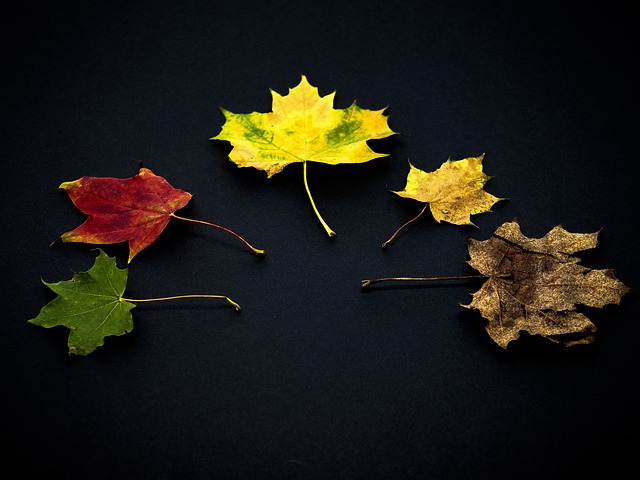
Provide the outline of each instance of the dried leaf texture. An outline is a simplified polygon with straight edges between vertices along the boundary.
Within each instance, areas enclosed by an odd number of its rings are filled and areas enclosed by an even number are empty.
[[[472,302],[464,307],[478,309],[482,316],[488,320],[486,330],[493,340],[505,350],[510,342],[519,338],[521,330],[568,346],[593,342],[596,326],[583,314],[575,310],[578,305],[600,308],[608,304],[619,304],[621,297],[630,290],[616,278],[612,270],[595,270],[579,265],[580,259],[571,254],[596,247],[598,233],[570,233],[561,226],[556,226],[541,238],[529,238],[522,234],[519,223],[515,220],[501,225],[487,241],[468,239],[468,246],[471,266],[489,278],[473,296]]]

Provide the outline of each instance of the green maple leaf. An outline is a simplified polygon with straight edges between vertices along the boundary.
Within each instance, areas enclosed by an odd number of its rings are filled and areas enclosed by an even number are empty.
[[[133,320],[130,310],[135,307],[135,303],[186,298],[223,298],[240,311],[239,305],[224,295],[202,295],[198,294],[156,298],[132,300],[123,297],[128,278],[128,268],[118,269],[115,257],[110,257],[100,249],[94,264],[87,272],[74,273],[71,280],[54,283],[42,282],[59,296],[42,308],[38,316],[27,322],[47,328],[62,326],[69,328],[68,346],[69,354],[87,355],[103,344],[106,336],[120,336],[133,330]]]
[[[115,259],[107,256],[104,251],[100,250],[93,267],[86,272],[74,273],[72,280],[50,283],[42,282],[59,296],[43,307],[36,318],[29,320],[30,323],[44,327],[64,326],[70,329],[68,344],[70,354],[87,355],[103,344],[105,336],[120,336],[133,330],[133,320],[130,310],[136,306],[123,298],[128,276],[128,269],[118,269]]]

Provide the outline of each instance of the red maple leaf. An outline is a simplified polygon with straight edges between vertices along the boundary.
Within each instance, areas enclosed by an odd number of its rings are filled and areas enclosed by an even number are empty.
[[[150,169],[141,168],[138,174],[130,178],[123,179],[107,177],[95,177],[85,176],[75,181],[62,183],[59,188],[67,192],[76,207],[89,216],[85,222],[74,230],[64,233],[59,239],[63,242],[81,242],[93,244],[111,244],[129,241],[129,261],[130,263],[134,256],[153,242],[165,228],[172,217],[183,220],[210,225],[224,230],[238,237],[256,253],[264,252],[250,246],[246,241],[230,230],[211,223],[176,216],[174,212],[184,207],[192,197],[190,193],[173,187],[163,177],[155,175]]]

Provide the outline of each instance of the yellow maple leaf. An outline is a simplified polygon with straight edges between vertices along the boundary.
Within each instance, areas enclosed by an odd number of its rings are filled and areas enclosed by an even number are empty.
[[[272,90],[272,112],[239,114],[221,108],[226,120],[220,133],[210,139],[228,141],[234,146],[228,157],[240,167],[252,167],[265,171],[269,177],[279,172],[287,165],[294,163],[303,163],[303,175],[306,190],[314,210],[330,237],[336,235],[320,216],[310,192],[307,179],[307,162],[317,162],[334,165],[342,163],[360,163],[388,155],[374,152],[367,144],[367,140],[384,138],[396,133],[388,127],[384,109],[375,111],[360,108],[354,103],[346,109],[333,109],[334,92],[322,97],[318,93],[317,87],[310,86],[304,74],[298,86],[289,89],[289,93],[283,96]]]
[[[418,215],[401,226],[382,246],[388,245],[398,234],[405,227],[421,216],[428,206],[434,218],[438,222],[444,221],[458,225],[475,225],[471,222],[470,215],[492,211],[491,207],[498,201],[504,199],[493,196],[482,189],[486,183],[491,177],[484,173],[482,169],[484,154],[478,157],[470,157],[465,159],[453,161],[449,159],[433,172],[426,172],[415,167],[409,162],[410,167],[405,188],[400,191],[392,192],[402,197],[415,199],[426,204]]]

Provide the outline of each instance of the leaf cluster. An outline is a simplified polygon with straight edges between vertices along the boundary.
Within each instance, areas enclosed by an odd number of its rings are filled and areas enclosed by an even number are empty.
[[[468,240],[469,265],[481,273],[477,276],[412,278],[400,277],[363,280],[362,287],[388,280],[415,281],[478,277],[486,280],[466,308],[478,310],[487,321],[486,329],[490,337],[504,349],[524,331],[568,346],[593,342],[596,327],[585,315],[577,311],[578,304],[600,308],[607,304],[617,304],[629,289],[609,270],[593,270],[583,266],[573,254],[596,246],[598,233],[570,233],[559,225],[538,240],[522,235],[518,221],[503,223],[486,241]],[[299,84],[283,96],[272,90],[272,112],[239,114],[222,108],[225,121],[220,132],[210,139],[232,143],[229,159],[239,167],[252,167],[264,171],[270,178],[289,164],[302,163],[304,185],[315,214],[330,237],[336,235],[320,214],[309,189],[307,164],[317,162],[332,165],[367,162],[387,155],[372,150],[366,142],[397,134],[389,126],[384,110],[366,110],[354,103],[346,109],[333,109],[334,92],[322,97],[303,75]],[[106,178],[85,176],[60,185],[77,208],[88,216],[83,224],[61,235],[55,243],[80,242],[99,245],[129,242],[129,262],[157,239],[172,218],[210,226],[232,234],[256,254],[265,254],[232,230],[210,222],[182,217],[175,214],[193,198],[190,193],[174,187],[148,169],[143,168],[132,178]],[[133,327],[132,311],[136,303],[191,298],[222,298],[239,310],[240,306],[225,295],[194,294],[133,300],[123,297],[129,269],[118,269],[115,259],[99,250],[94,265],[87,271],[73,274],[72,280],[44,284],[58,295],[28,322],[45,328],[63,326],[69,329],[68,347],[70,354],[87,355],[103,344],[105,337],[127,334]],[[503,199],[486,192],[483,188],[491,177],[483,173],[483,156],[448,161],[432,172],[423,171],[410,163],[405,187],[393,194],[425,203],[420,213],[400,227],[382,246],[388,246],[403,229],[416,220],[429,208],[434,220],[459,225],[473,225],[471,215],[488,212],[495,203]]]

